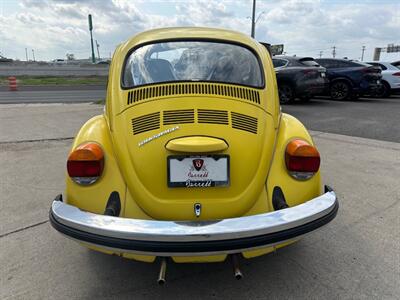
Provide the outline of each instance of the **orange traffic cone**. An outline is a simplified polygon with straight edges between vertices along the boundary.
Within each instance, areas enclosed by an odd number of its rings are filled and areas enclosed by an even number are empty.
[[[9,90],[12,91],[17,91],[17,84],[16,77],[12,76],[10,77],[8,77],[9,83]]]

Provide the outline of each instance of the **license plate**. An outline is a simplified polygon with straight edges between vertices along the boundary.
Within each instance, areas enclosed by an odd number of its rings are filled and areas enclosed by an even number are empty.
[[[168,171],[168,187],[185,187],[189,188],[194,187],[204,187],[229,186],[229,156],[225,155],[210,155],[208,156],[169,156],[167,159]]]
[[[323,72],[321,72],[321,77],[325,77],[327,75]]]

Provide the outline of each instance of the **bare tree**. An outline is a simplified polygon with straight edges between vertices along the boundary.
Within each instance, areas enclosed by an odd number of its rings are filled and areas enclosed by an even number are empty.
[[[75,60],[75,55],[72,53],[68,53],[67,52],[66,57],[68,61]]]

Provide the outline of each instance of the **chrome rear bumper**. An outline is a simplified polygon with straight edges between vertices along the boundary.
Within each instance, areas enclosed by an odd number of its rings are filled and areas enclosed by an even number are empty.
[[[164,221],[132,219],[100,215],[82,211],[75,207],[59,201],[53,201],[50,212],[50,222],[55,229],[72,239],[119,252],[131,252],[145,255],[168,256],[189,256],[236,253],[252,249],[279,244],[286,241],[295,239],[328,223],[335,217],[338,210],[338,200],[333,190],[327,188],[324,194],[297,206],[267,213],[228,219],[208,221]]]

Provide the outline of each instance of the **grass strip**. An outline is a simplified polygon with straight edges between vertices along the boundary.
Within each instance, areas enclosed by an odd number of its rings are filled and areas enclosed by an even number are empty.
[[[107,76],[89,76],[85,77],[69,76],[64,77],[42,76],[17,76],[17,84],[20,85],[106,85],[107,81]],[[2,76],[0,78],[0,85],[8,85],[8,77]]]

